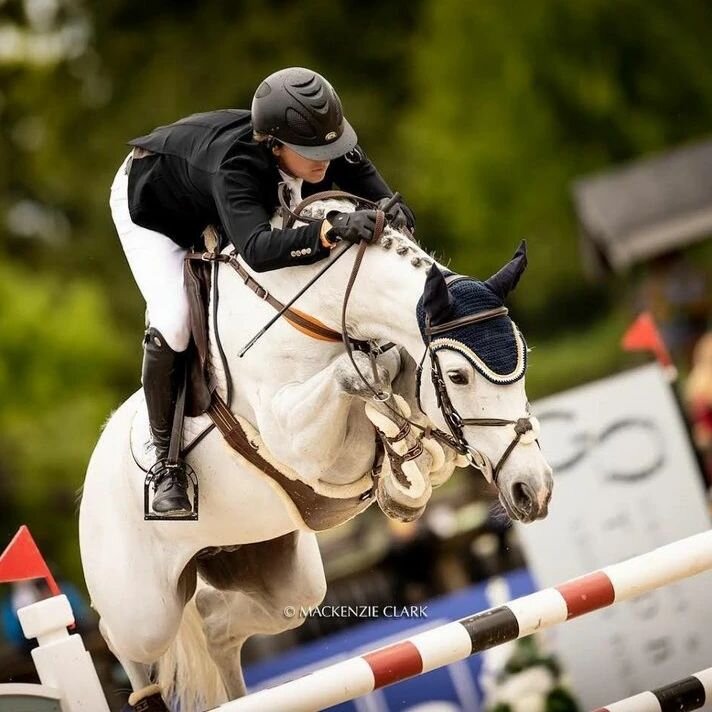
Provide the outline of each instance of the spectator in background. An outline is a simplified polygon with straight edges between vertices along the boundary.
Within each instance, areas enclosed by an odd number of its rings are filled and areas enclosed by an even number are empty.
[[[707,284],[707,275],[681,251],[673,251],[660,256],[650,262],[648,272],[641,285],[637,297],[637,310],[642,311],[650,311],[659,327],[664,340],[674,360],[685,369],[690,365],[695,344],[706,330],[710,307],[710,296]]]
[[[685,388],[685,399],[692,426],[693,439],[702,456],[707,480],[712,486],[712,332],[708,332],[698,342],[693,352],[692,369],[688,377]]]

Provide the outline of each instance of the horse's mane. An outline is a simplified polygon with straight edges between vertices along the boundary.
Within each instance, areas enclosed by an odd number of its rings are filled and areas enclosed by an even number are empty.
[[[394,249],[395,253],[409,260],[411,265],[416,268],[423,268],[427,269],[435,263],[440,263],[434,252],[428,252],[413,236],[409,237],[394,228],[387,226],[378,244],[385,250]],[[350,212],[355,209],[354,203],[346,199],[328,199],[314,202],[304,210],[304,215],[321,219],[330,211]]]

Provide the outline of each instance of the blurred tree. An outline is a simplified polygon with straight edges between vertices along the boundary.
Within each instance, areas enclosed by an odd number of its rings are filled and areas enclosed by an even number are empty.
[[[605,373],[618,364],[617,339],[625,317],[609,311],[621,291],[590,287],[582,281],[567,188],[572,177],[707,133],[712,117],[712,60],[707,47],[712,8],[702,0],[650,4],[640,0],[544,0],[534,3],[451,0],[419,0],[415,2],[242,0],[5,0],[0,5],[0,285],[0,423],[3,429],[2,493],[10,492],[8,530],[25,518],[51,543],[48,555],[76,563],[75,524],[69,493],[78,485],[101,422],[121,399],[138,386],[143,305],[117,242],[107,204],[109,186],[130,138],[190,113],[228,106],[247,107],[257,81],[281,66],[300,64],[315,67],[334,82],[364,145],[393,187],[401,190],[419,215],[419,238],[451,258],[456,269],[485,277],[509,257],[521,236],[531,239],[531,271],[516,297],[517,314],[537,347],[532,355],[534,392],[542,393]],[[55,514],[46,505],[55,495],[65,503]]]
[[[59,276],[38,275],[26,269],[2,265],[0,269],[0,334],[0,446],[3,452],[2,489],[14,506],[4,514],[0,541],[8,539],[21,523],[29,523],[47,556],[59,562],[63,571],[78,577],[78,555],[74,534],[67,536],[76,526],[76,494],[82,482],[91,449],[111,408],[116,406],[125,364],[129,359],[125,344],[112,328],[106,297],[96,286],[82,279],[69,281]]]
[[[121,399],[138,386],[144,309],[115,235],[107,203],[109,187],[130,138],[190,113],[229,106],[247,108],[258,80],[282,66],[300,63],[324,72],[338,88],[349,115],[370,152],[381,162],[393,138],[383,130],[383,117],[395,115],[406,99],[402,77],[406,71],[407,30],[414,24],[415,14],[404,16],[397,4],[316,2],[297,4],[280,1],[137,2],[128,0],[8,0],[0,5],[0,163],[13,169],[0,172],[0,251],[8,264],[3,270],[2,342],[0,346],[0,423],[7,428],[1,439],[4,452],[2,491],[8,493],[6,535],[21,521],[29,521],[50,555],[77,573],[76,526],[73,499],[102,422]],[[346,41],[359,26],[358,42]],[[384,27],[399,27],[390,38]]]
[[[508,1],[466,3],[459,0],[426,0],[413,47],[412,105],[402,125],[402,143],[407,160],[402,182],[422,215],[421,235],[438,237],[458,270],[485,277],[509,257],[520,238],[530,238],[530,271],[515,299],[517,314],[543,338],[560,329],[581,328],[605,312],[611,299],[621,298],[618,291],[587,286],[582,279],[568,192],[570,181],[576,176],[708,133],[712,118],[712,62],[706,30],[712,23],[712,7],[702,0],[653,4],[640,0],[583,0],[577,3],[555,0],[526,4]]]

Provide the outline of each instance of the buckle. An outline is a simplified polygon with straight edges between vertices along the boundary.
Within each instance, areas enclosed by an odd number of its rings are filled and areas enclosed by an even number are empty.
[[[471,446],[466,444],[465,446],[466,450],[464,454],[469,461],[470,465],[481,472],[485,479],[490,483],[494,483],[494,473],[492,465],[489,459],[482,453]]]
[[[451,408],[448,414],[450,420],[455,427],[459,430],[461,430],[463,425],[463,421],[461,417],[457,411]]]
[[[384,352],[380,344],[373,340],[369,340],[368,345],[370,353],[376,357],[384,353]]]

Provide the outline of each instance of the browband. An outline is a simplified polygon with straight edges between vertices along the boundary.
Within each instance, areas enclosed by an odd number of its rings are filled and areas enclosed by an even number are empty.
[[[502,306],[482,311],[472,315],[462,317],[440,324],[434,326],[427,324],[425,328],[426,332],[429,336],[433,336],[464,326],[480,322],[507,315],[509,310],[506,307]]]

